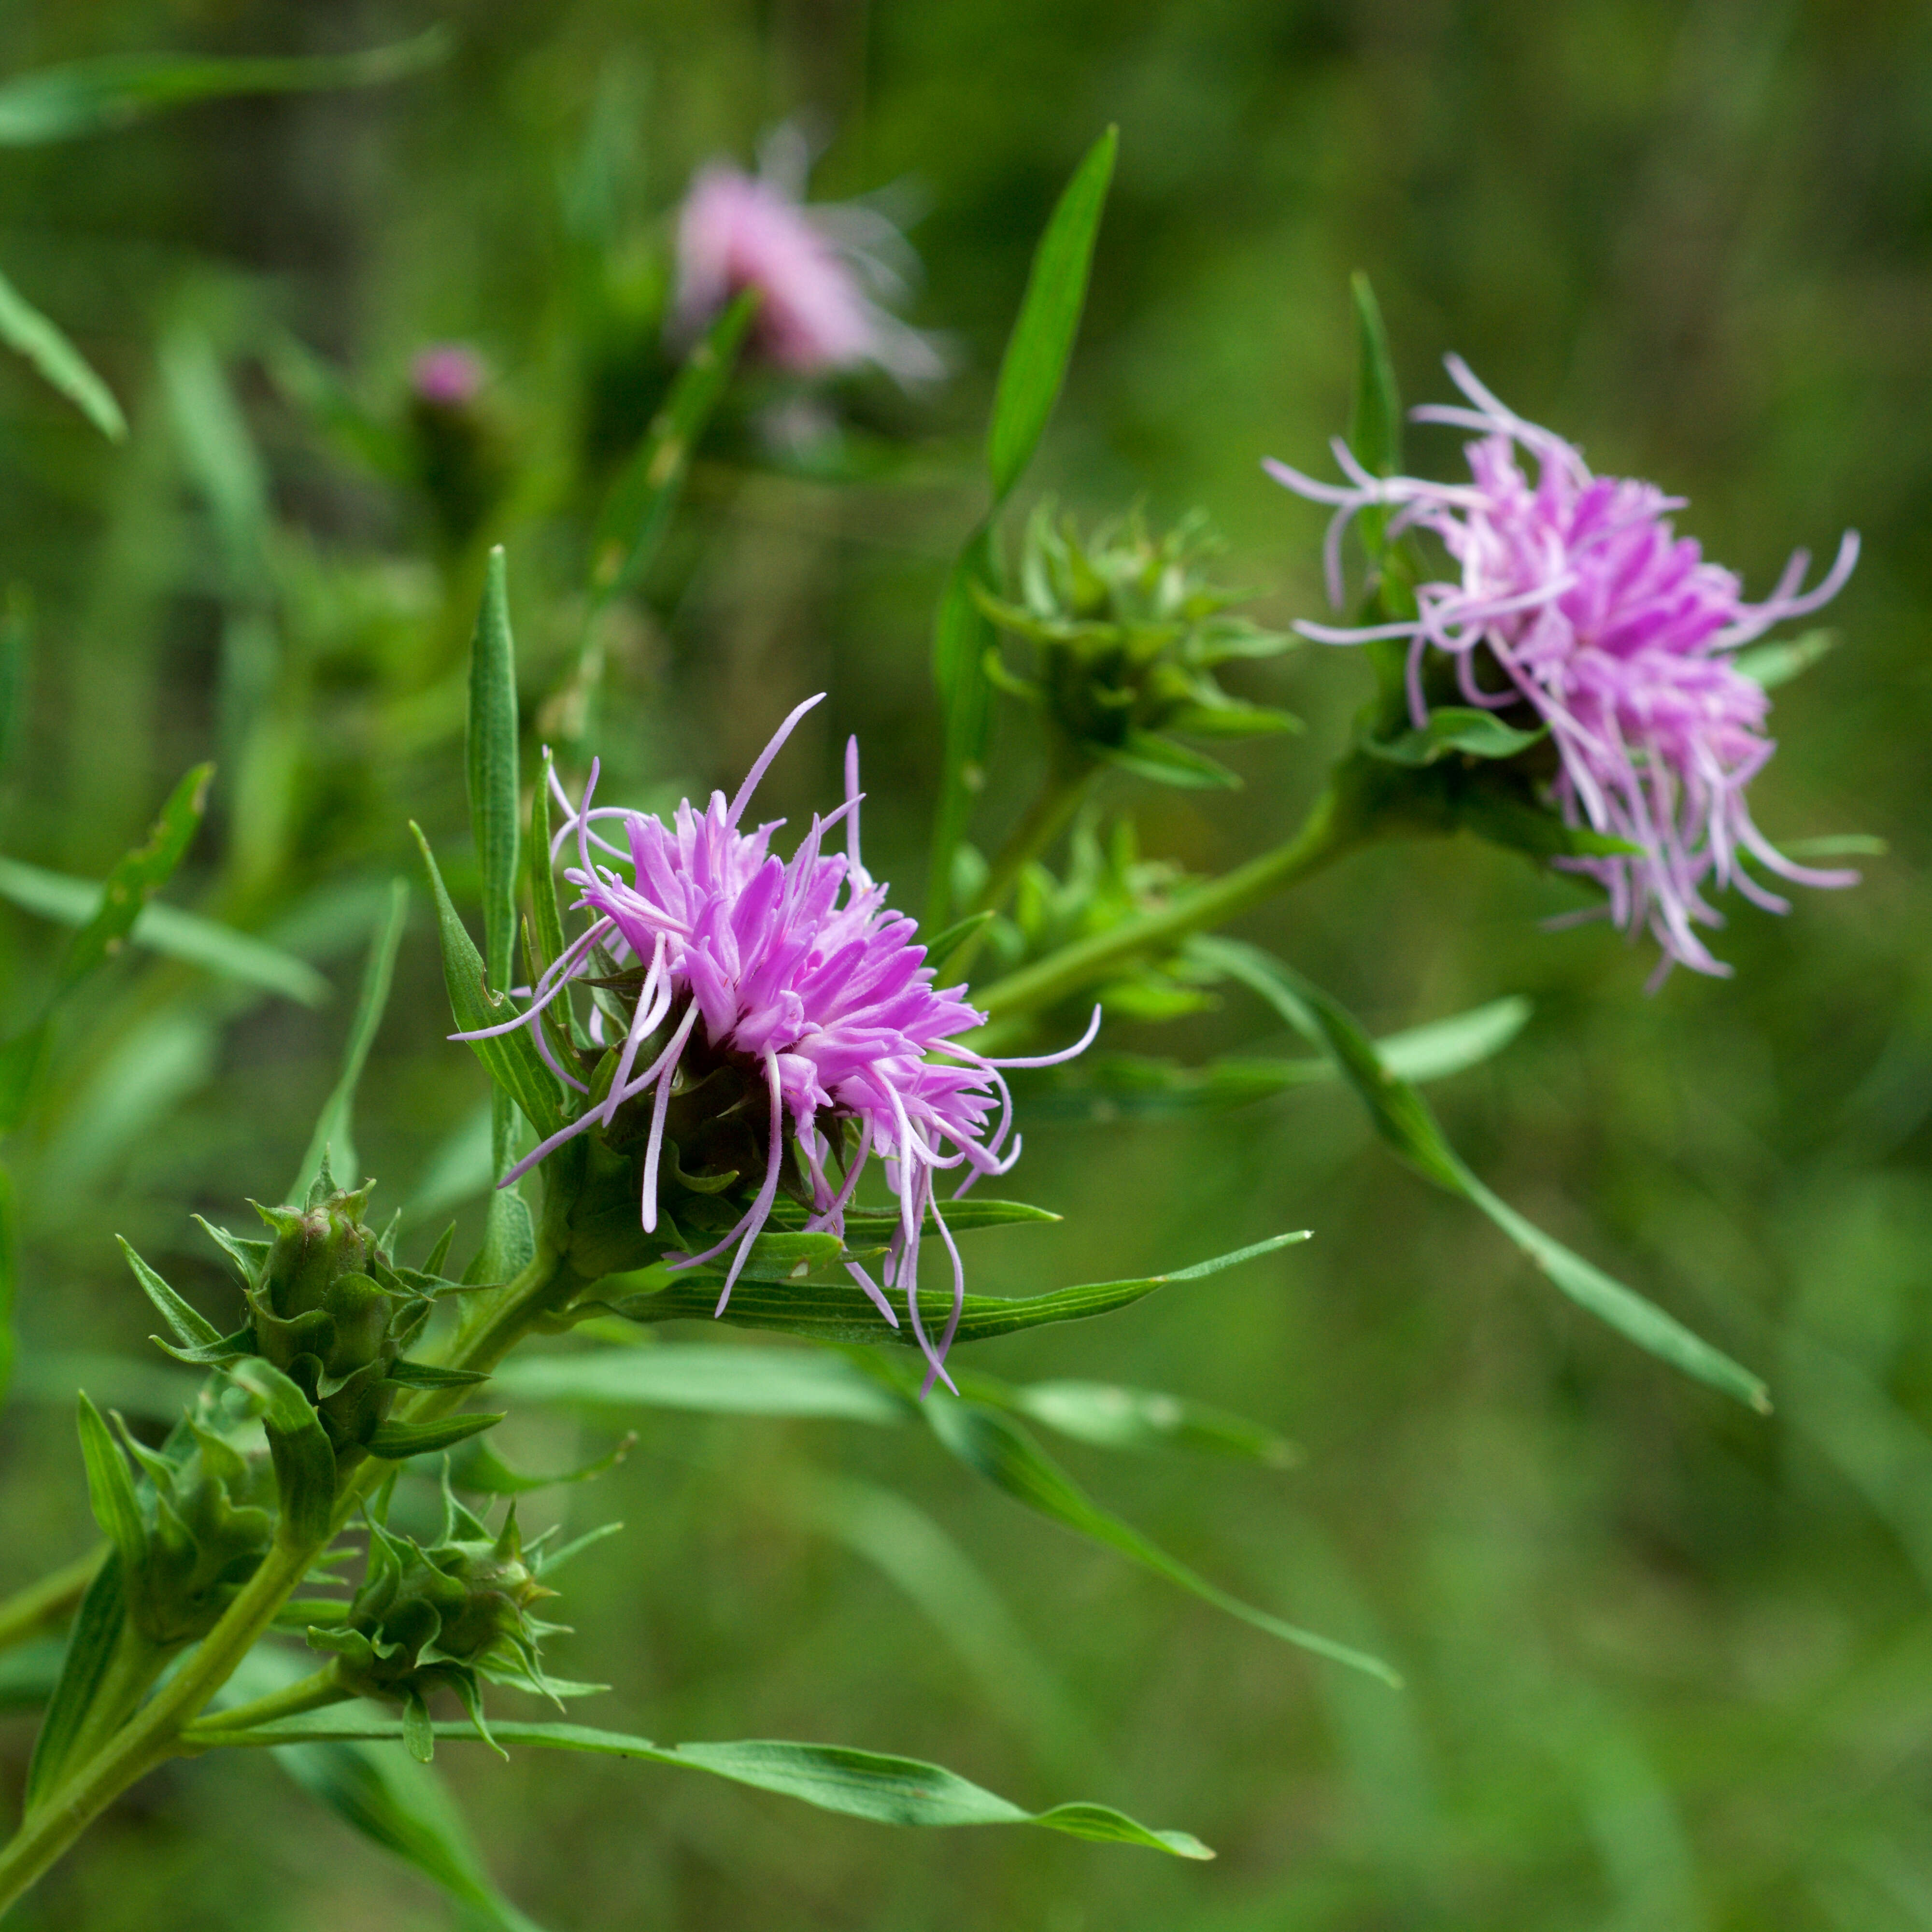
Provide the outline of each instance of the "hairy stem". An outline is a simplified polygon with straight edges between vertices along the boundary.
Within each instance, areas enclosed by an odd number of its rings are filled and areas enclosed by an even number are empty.
[[[182,1734],[271,1625],[280,1607],[354,1509],[384,1480],[391,1465],[368,1457],[356,1466],[341,1489],[330,1532],[320,1540],[277,1543],[214,1628],[161,1689],[27,1816],[16,1835],[0,1854],[0,1917],[71,1846],[116,1797],[152,1769],[185,1748]],[[447,1360],[448,1366],[492,1368],[532,1327],[581,1284],[561,1252],[541,1239],[536,1255],[522,1274],[490,1298],[460,1333]],[[405,1420],[430,1420],[458,1406],[466,1391],[461,1389],[425,1391],[404,1412]]]
[[[76,1606],[106,1556],[109,1546],[104,1542],[79,1558],[0,1601],[0,1651],[22,1643],[66,1618]]]
[[[1162,907],[1138,914],[1104,932],[1068,946],[974,993],[974,999],[995,1024],[1030,1014],[1085,988],[1136,958],[1170,947],[1192,934],[1220,925],[1314,872],[1372,836],[1354,814],[1343,811],[1342,795],[1332,787],[1318,799],[1299,831],[1288,841]]]

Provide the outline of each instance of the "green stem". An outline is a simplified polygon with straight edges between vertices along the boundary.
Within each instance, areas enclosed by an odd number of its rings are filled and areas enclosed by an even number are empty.
[[[64,1620],[80,1600],[106,1554],[108,1546],[104,1542],[81,1557],[0,1602],[0,1651],[28,1640],[53,1624]]]
[[[973,993],[974,1000],[995,1024],[1036,1011],[1083,989],[1141,956],[1170,947],[1190,934],[1220,925],[1314,872],[1372,836],[1354,813],[1343,812],[1341,796],[1332,786],[1317,800],[1298,832],[1286,842],[1162,907],[1136,915],[1105,932],[1076,943]]]
[[[337,1660],[332,1659],[323,1668],[278,1690],[200,1719],[182,1731],[180,1741],[184,1745],[202,1748],[224,1742],[221,1733],[232,1729],[250,1729],[345,1700],[356,1694],[340,1682]]]
[[[370,1457],[356,1467],[342,1490],[330,1532],[318,1540],[276,1544],[214,1629],[162,1688],[24,1820],[18,1833],[0,1854],[0,1917],[70,1846],[119,1793],[184,1747],[183,1732],[272,1624],[279,1610],[350,1514],[384,1479],[389,1466]],[[582,1284],[556,1247],[540,1238],[538,1252],[523,1274],[475,1313],[451,1352],[448,1366],[493,1367],[530,1328]],[[404,1420],[429,1420],[457,1406],[466,1392],[460,1389],[426,1391],[406,1408]]]

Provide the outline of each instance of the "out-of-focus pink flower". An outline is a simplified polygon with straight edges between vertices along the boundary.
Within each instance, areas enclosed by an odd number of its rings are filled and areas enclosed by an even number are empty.
[[[526,1026],[549,1059],[538,1015],[578,976],[600,973],[593,949],[643,973],[608,1094],[538,1148],[505,1179],[508,1183],[575,1134],[612,1123],[620,1108],[649,1095],[652,1113],[642,1174],[640,1221],[647,1232],[657,1227],[660,1160],[672,1091],[697,1028],[711,1054],[725,1058],[769,1096],[766,1170],[755,1198],[724,1238],[701,1254],[671,1258],[694,1266],[736,1246],[718,1305],[720,1314],[776,1201],[785,1136],[792,1135],[814,1201],[808,1228],[844,1234],[845,1212],[868,1158],[878,1155],[901,1211],[884,1268],[885,1283],[904,1289],[916,1338],[940,1378],[964,1295],[960,1257],[934,1197],[937,1172],[964,1168],[962,1190],[982,1174],[1004,1172],[1018,1158],[1002,1067],[1048,1064],[1082,1050],[1094,1030],[1067,1052],[1040,1060],[990,1060],[959,1039],[985,1020],[956,989],[937,989],[911,919],[892,911],[860,860],[856,740],[848,746],[844,806],[812,825],[789,862],[769,850],[776,821],[746,833],[739,824],[758,782],[813,698],[787,718],[730,803],[717,792],[702,812],[682,802],[670,824],[624,808],[593,807],[596,766],[580,802],[556,790],[566,814],[552,852],[574,837],[579,863],[564,873],[590,924],[534,986],[527,1009],[514,1020],[466,1040]],[[931,1214],[953,1264],[954,1308],[942,1334],[926,1336],[915,1290],[921,1228]],[[863,1268],[850,1270],[892,1326],[897,1315]],[[823,835],[843,819],[848,850],[825,854]],[[622,821],[621,846],[596,830],[610,820]]]
[[[1330,598],[1342,602],[1341,536],[1352,517],[1372,504],[1390,507],[1390,536],[1415,525],[1435,531],[1461,569],[1461,580],[1419,585],[1415,620],[1360,628],[1298,623],[1304,634],[1326,643],[1408,639],[1409,708],[1418,728],[1426,722],[1420,670],[1429,646],[1453,655],[1465,700],[1490,710],[1528,702],[1549,727],[1562,760],[1553,795],[1566,820],[1641,848],[1640,855],[1558,860],[1606,887],[1609,916],[1631,934],[1648,928],[1664,950],[1659,979],[1676,962],[1711,974],[1727,973],[1693,928],[1723,924],[1704,889],[1734,886],[1757,904],[1782,913],[1789,906],[1747,870],[1747,856],[1786,879],[1821,887],[1856,884],[1856,872],[1808,869],[1779,854],[1752,822],[1745,790],[1776,748],[1763,730],[1770,704],[1763,687],[1738,670],[1732,654],[1781,621],[1815,610],[1838,593],[1857,561],[1858,538],[1847,532],[1830,572],[1810,592],[1800,590],[1810,557],[1796,551],[1768,599],[1749,604],[1736,574],[1704,559],[1696,541],[1676,536],[1666,514],[1685,506],[1646,482],[1593,476],[1576,447],[1513,414],[1454,356],[1447,366],[1472,406],[1425,406],[1414,417],[1480,431],[1466,450],[1472,481],[1462,484],[1370,476],[1339,439],[1334,447],[1348,482],[1328,485],[1270,460],[1268,472],[1297,494],[1336,506],[1324,551]],[[1478,646],[1508,680],[1494,691],[1479,682]],[[1534,484],[1518,463],[1519,447],[1537,461]]]
[[[938,378],[944,364],[928,339],[883,307],[880,298],[902,296],[913,258],[897,228],[882,214],[856,203],[802,205],[806,153],[802,138],[787,128],[766,141],[757,176],[722,162],[707,164],[696,173],[679,215],[674,333],[687,340],[705,326],[742,290],[756,290],[761,298],[753,338],[758,352],[774,365],[804,376],[824,375],[872,362],[905,382]]]
[[[484,384],[487,371],[481,356],[472,347],[457,342],[428,345],[413,357],[411,365],[411,387],[415,395],[422,401],[441,408],[459,409],[473,401]]]

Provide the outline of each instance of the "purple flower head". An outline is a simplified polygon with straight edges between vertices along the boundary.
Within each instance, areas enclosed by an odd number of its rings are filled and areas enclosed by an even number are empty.
[[[1336,506],[1324,553],[1330,598],[1342,602],[1341,537],[1351,518],[1368,506],[1388,506],[1391,537],[1413,526],[1435,531],[1461,571],[1461,579],[1420,584],[1414,620],[1352,629],[1303,623],[1295,628],[1318,642],[1408,639],[1408,693],[1412,722],[1426,723],[1422,668],[1430,646],[1452,656],[1463,699],[1492,710],[1528,704],[1548,728],[1561,760],[1552,795],[1567,823],[1629,842],[1641,853],[1556,860],[1604,886],[1609,916],[1631,934],[1648,927],[1664,950],[1658,979],[1677,962],[1708,974],[1727,974],[1693,928],[1724,923],[1704,892],[1732,886],[1767,909],[1789,910],[1742,862],[1748,855],[1782,878],[1820,887],[1856,884],[1856,872],[1809,870],[1780,854],[1752,822],[1745,790],[1776,747],[1763,729],[1770,704],[1762,686],[1738,670],[1732,654],[1782,620],[1816,610],[1838,592],[1856,562],[1858,538],[1847,532],[1831,570],[1813,590],[1801,591],[1809,554],[1797,550],[1768,599],[1747,604],[1739,578],[1675,533],[1667,514],[1685,506],[1646,482],[1594,476],[1573,445],[1511,413],[1454,356],[1447,367],[1472,406],[1425,406],[1414,417],[1478,431],[1466,450],[1472,480],[1462,484],[1370,476],[1339,439],[1334,447],[1348,482],[1331,486],[1270,460],[1268,472],[1298,494]],[[1476,653],[1480,646],[1508,681],[1496,690],[1484,687]],[[1519,449],[1536,460],[1534,482],[1519,462]]]
[[[802,206],[808,155],[802,136],[787,126],[766,141],[756,177],[722,162],[706,165],[695,175],[679,215],[674,333],[687,340],[703,328],[742,290],[755,290],[761,298],[753,338],[759,352],[773,365],[799,374],[815,376],[874,363],[904,382],[933,379],[944,374],[944,364],[928,338],[892,315],[874,297],[902,295],[911,258],[898,230],[884,215],[856,203]]]
[[[845,805],[812,826],[788,862],[769,849],[778,820],[744,832],[740,824],[758,783],[814,698],[788,716],[730,803],[717,792],[702,812],[685,800],[669,823],[633,811],[593,806],[596,766],[578,804],[556,789],[566,813],[551,856],[574,838],[578,863],[564,872],[590,923],[533,987],[526,1011],[494,1033],[526,1025],[558,1076],[586,1096],[580,1117],[536,1148],[506,1180],[513,1180],[576,1133],[614,1124],[620,1108],[638,1102],[650,1109],[641,1171],[641,1226],[656,1231],[667,1119],[674,1098],[719,1068],[736,1077],[733,1094],[761,1093],[766,1114],[757,1140],[764,1169],[754,1198],[722,1239],[698,1254],[666,1256],[675,1267],[696,1266],[736,1246],[717,1307],[720,1314],[776,1199],[788,1134],[811,1207],[806,1229],[839,1234],[862,1172],[876,1155],[900,1210],[883,1270],[886,1284],[904,1288],[915,1335],[930,1364],[927,1386],[940,1376],[963,1306],[964,1278],[957,1250],[934,1196],[938,1172],[962,1168],[962,1192],[982,1174],[1006,1172],[1021,1151],[1002,1067],[1052,1064],[1084,1048],[1100,1020],[1076,1047],[1043,1060],[989,1060],[958,1037],[985,1022],[957,988],[938,989],[910,918],[891,910],[860,859],[856,740],[847,750]],[[556,1064],[537,1018],[578,977],[609,976],[611,959],[637,979],[635,1013],[620,1041],[608,1093],[593,1102],[584,1084]],[[921,1229],[928,1213],[938,1226],[953,1267],[953,1312],[936,1341],[925,1333],[915,1290]],[[898,1319],[888,1298],[860,1264],[849,1269],[892,1326]],[[826,853],[824,835],[843,820],[847,850]],[[620,820],[616,839],[596,828]]]
[[[452,410],[463,408],[475,400],[484,383],[486,372],[483,360],[475,350],[463,344],[448,343],[428,346],[416,355],[411,362],[411,388],[418,400],[437,407]]]

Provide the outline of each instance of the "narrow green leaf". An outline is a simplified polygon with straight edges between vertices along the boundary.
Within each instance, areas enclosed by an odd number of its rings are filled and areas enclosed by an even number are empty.
[[[989,908],[953,922],[926,943],[926,964],[936,973],[942,972],[947,960],[996,916],[994,910]]]
[[[1077,1803],[1031,1814],[934,1764],[839,1747],[768,1739],[661,1748],[644,1738],[573,1724],[494,1721],[491,1730],[497,1742],[640,1760],[703,1771],[728,1780],[796,1798],[820,1808],[890,1824],[933,1828],[1024,1822],[1097,1841],[1136,1844],[1192,1859],[1211,1857],[1206,1846],[1185,1832],[1152,1830],[1107,1807]],[[367,1706],[334,1708],[247,1730],[224,1729],[188,1732],[188,1739],[198,1747],[280,1745],[316,1742],[402,1740],[406,1723]],[[432,1727],[436,1742],[475,1742],[476,1732],[467,1724],[442,1723]]]
[[[1434,709],[1424,727],[1409,729],[1390,741],[1364,738],[1361,748],[1382,761],[1413,767],[1426,766],[1454,754],[1485,759],[1508,758],[1529,748],[1547,735],[1547,727],[1533,731],[1520,730],[1505,723],[1493,712],[1478,707],[1442,706]]]
[[[333,1510],[336,1480],[335,1456],[316,1414],[298,1387],[266,1360],[256,1356],[236,1364],[227,1370],[232,1380],[259,1397],[263,1403],[262,1420],[269,1444],[281,1508],[277,1540],[292,1548],[317,1542],[327,1533]]]
[[[109,1552],[83,1595],[69,1634],[61,1671],[36,1738],[26,1783],[24,1804],[29,1810],[53,1789],[117,1652],[126,1618],[126,1589],[118,1554]]]
[[[740,1279],[722,1320],[730,1324],[796,1334],[822,1340],[915,1346],[902,1288],[884,1290],[899,1319],[897,1328],[887,1326],[869,1298],[856,1284],[837,1280],[764,1282]],[[1114,1312],[1171,1283],[1198,1279],[1309,1238],[1304,1231],[1288,1234],[1171,1274],[1127,1281],[1079,1286],[1023,1300],[967,1295],[955,1340],[962,1344]],[[677,1319],[712,1319],[716,1299],[715,1277],[709,1285],[681,1273],[653,1292],[639,1294],[614,1304],[627,1318],[648,1323]],[[920,1310],[928,1333],[944,1328],[952,1312],[950,1292],[922,1288]],[[600,1298],[610,1285],[599,1284]]]
[[[481,874],[486,940],[484,955],[492,988],[500,994],[514,979],[515,894],[519,830],[518,762],[519,730],[514,650],[508,604],[506,552],[500,544],[492,548],[470,654],[466,756],[470,820]]]
[[[1534,1010],[1528,1000],[1512,994],[1462,1012],[1380,1038],[1374,1042],[1382,1064],[1398,1078],[1422,1084],[1456,1073],[1492,1057],[1513,1041]]]
[[[963,1393],[1014,1411],[1064,1436],[1103,1448],[1132,1450],[1185,1448],[1286,1468],[1299,1459],[1293,1445],[1272,1430],[1225,1411],[1168,1394],[1099,1382],[1054,1381],[985,1387],[992,1379],[975,1375],[960,1383]]]
[[[165,804],[145,844],[126,854],[108,874],[95,912],[71,941],[56,976],[56,996],[66,993],[118,951],[147,902],[175,872],[201,824],[214,767],[203,764],[186,774]]]
[[[1350,278],[1356,322],[1357,372],[1347,439],[1350,450],[1369,472],[1378,476],[1394,476],[1400,470],[1403,419],[1393,362],[1378,304],[1366,275],[1358,270]],[[1388,512],[1384,506],[1372,506],[1358,517],[1355,524],[1372,561],[1380,561]]]
[[[444,58],[453,43],[446,30],[437,26],[407,41],[354,54],[318,57],[223,57],[170,53],[116,55],[58,65],[20,74],[0,85],[0,146],[40,145],[114,130],[154,112],[200,101],[243,96],[380,84],[406,76]]]
[[[249,934],[191,912],[157,902],[146,905],[128,934],[134,944],[243,984],[252,985],[311,1007],[324,1004],[332,995],[328,980],[305,962]],[[86,924],[101,904],[102,884],[0,856],[0,896],[43,918],[76,927]]]
[[[0,1166],[0,1407],[4,1407],[10,1388],[19,1349],[14,1318],[17,1287],[17,1210],[14,1183],[10,1172]]]
[[[509,1467],[483,1436],[472,1437],[452,1456],[450,1479],[455,1489],[492,1495],[519,1496],[557,1485],[578,1484],[593,1480],[623,1460],[636,1440],[634,1435],[626,1435],[610,1450],[590,1462],[554,1474],[530,1474]],[[549,1552],[544,1562],[545,1570],[555,1566],[574,1544]],[[590,1533],[596,1538],[611,1532],[607,1529]]]
[[[1738,652],[1730,661],[1738,671],[1766,689],[1774,688],[1794,679],[1829,652],[1840,641],[1840,634],[1831,628],[1814,628],[1791,639],[1767,643]]]
[[[326,1157],[346,1186],[357,1185],[358,1162],[352,1134],[355,1094],[390,996],[396,958],[407,922],[410,894],[406,882],[400,878],[391,880],[388,910],[372,942],[338,1082],[325,1103],[287,1199],[303,1201]]]
[[[1300,1030],[1310,1026],[1368,1109],[1379,1133],[1402,1157],[1443,1189],[1468,1200],[1492,1219],[1563,1292],[1634,1342],[1690,1376],[1759,1411],[1768,1412],[1769,1399],[1764,1382],[1639,1294],[1557,1243],[1499,1199],[1469,1171],[1447,1142],[1423,1096],[1389,1070],[1358,1023],[1334,1000],[1266,953],[1240,943],[1216,938],[1190,941],[1190,950],[1249,987]]]
[[[400,1461],[424,1454],[440,1453],[493,1427],[504,1418],[500,1413],[466,1414],[422,1423],[387,1421],[379,1426],[367,1444],[371,1454],[383,1460]]]
[[[684,486],[693,451],[727,387],[758,307],[758,296],[748,290],[736,298],[691,351],[643,442],[617,480],[599,514],[592,538],[591,587],[597,602],[605,602],[639,582],[656,556]]]
[[[432,853],[418,826],[411,826],[429,876],[438,917],[446,987],[458,1028],[465,1031],[501,1024],[514,1014],[506,996],[493,1005],[487,987],[483,961],[452,903]],[[556,1084],[526,1030],[522,1029],[469,1042],[496,1084],[512,1096],[540,1137],[546,1137],[562,1124]]]
[[[122,1236],[115,1238],[136,1280],[178,1343],[187,1348],[202,1347],[218,1344],[221,1339],[219,1331],[153,1270]]]
[[[1113,1550],[1223,1611],[1283,1641],[1375,1676],[1396,1688],[1402,1681],[1388,1665],[1366,1653],[1291,1624],[1228,1594],[1162,1550],[1130,1526],[1097,1505],[1015,1423],[981,1403],[934,1398],[921,1405],[921,1412],[938,1439],[956,1458],[1019,1502],[1075,1532]]]
[[[1054,1212],[1024,1203],[994,1198],[976,1193],[944,1203],[944,1225],[954,1234],[1000,1226],[1058,1223],[1063,1217]],[[873,1208],[853,1206],[846,1210],[845,1224],[848,1240],[855,1246],[887,1244],[902,1220],[898,1207]],[[808,1207],[782,1196],[773,1208],[770,1226],[776,1230],[800,1229],[812,1213]],[[929,1208],[922,1226],[928,1232],[937,1228],[937,1220]],[[836,1252],[827,1257],[836,1260]]]
[[[52,1030],[51,1019],[44,1019],[0,1046],[0,1135],[11,1132],[20,1124],[32,1102],[51,1044]]]
[[[1118,142],[1118,128],[1110,127],[1086,154],[1053,212],[1036,250],[1022,305],[1002,362],[987,443],[987,461],[995,503],[1006,498],[1033,458],[1061,388],[1083,310],[1095,242],[1113,170]]]
[[[146,1532],[127,1460],[111,1431],[84,1391],[78,1396],[78,1424],[92,1512],[99,1527],[112,1544],[123,1565],[131,1570],[142,1564],[146,1550]]]
[[[1185,788],[1238,788],[1241,782],[1238,775],[1217,760],[1187,746],[1156,733],[1130,729],[1122,744],[1108,752],[1110,762],[1141,777]]]
[[[267,568],[266,549],[272,520],[268,474],[240,398],[223,364],[222,354],[208,330],[195,320],[183,318],[167,330],[159,347],[158,370],[183,468],[211,514],[229,574],[229,590],[250,597],[262,591]]]
[[[28,302],[4,274],[0,274],[0,341],[25,358],[51,387],[71,401],[104,435],[116,442],[125,440],[126,420],[111,391],[55,322]]]
[[[601,1409],[660,1407],[705,1412],[794,1417],[824,1417],[887,1424],[903,1422],[909,1412],[902,1400],[845,1358],[814,1350],[688,1344],[515,1357],[495,1372],[495,1388],[504,1397]]]

